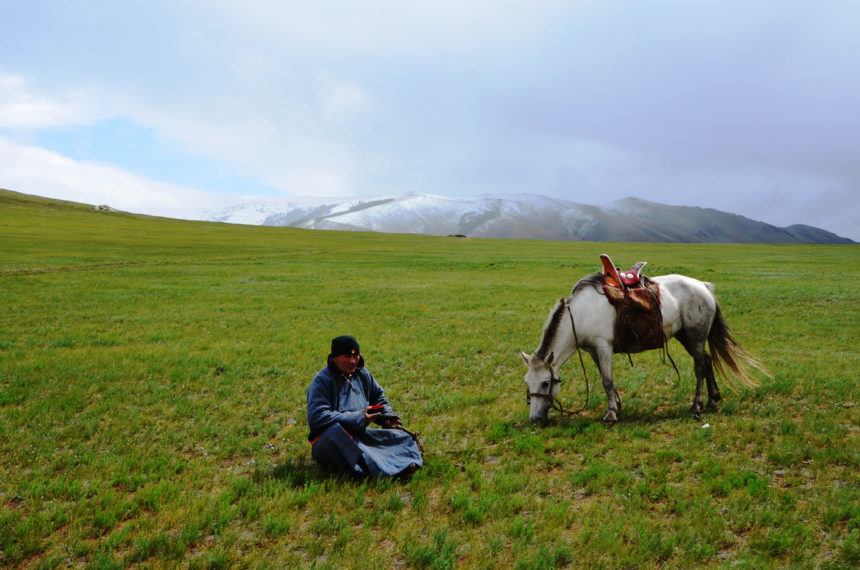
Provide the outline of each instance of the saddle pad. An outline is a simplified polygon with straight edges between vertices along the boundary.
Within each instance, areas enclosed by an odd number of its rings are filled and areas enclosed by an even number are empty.
[[[659,285],[650,281],[645,288],[626,289],[626,294],[620,287],[604,286],[607,298],[616,310],[614,353],[634,353],[663,347],[665,342],[660,305]]]
[[[613,349],[615,353],[635,353],[653,349],[662,348],[666,342],[662,325],[662,317],[659,309],[650,312],[632,309],[628,306],[617,311],[616,330],[615,340]]]

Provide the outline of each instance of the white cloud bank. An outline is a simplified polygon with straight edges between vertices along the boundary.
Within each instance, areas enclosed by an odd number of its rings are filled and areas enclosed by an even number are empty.
[[[177,218],[196,219],[203,209],[216,209],[225,206],[225,198],[196,190],[150,180],[109,165],[80,162],[50,151],[36,147],[18,144],[0,135],[0,172],[2,176],[2,187],[22,193],[94,205],[105,204],[122,211]]]

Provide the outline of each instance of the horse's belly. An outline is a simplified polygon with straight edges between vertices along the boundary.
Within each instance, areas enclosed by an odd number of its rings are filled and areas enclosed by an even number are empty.
[[[677,302],[670,292],[661,290],[661,312],[663,323],[663,329],[667,339],[672,338],[682,327],[681,317]]]

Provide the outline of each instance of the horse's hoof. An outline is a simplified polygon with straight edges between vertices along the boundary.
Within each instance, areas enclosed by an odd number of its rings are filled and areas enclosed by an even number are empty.
[[[618,420],[616,412],[612,411],[608,411],[603,418],[603,422],[609,425],[614,425]]]
[[[700,405],[694,405],[689,409],[689,413],[696,419],[701,419],[702,409]]]
[[[706,410],[713,411],[718,411],[722,406],[722,400],[720,399],[714,400],[712,399],[707,402],[706,406]]]

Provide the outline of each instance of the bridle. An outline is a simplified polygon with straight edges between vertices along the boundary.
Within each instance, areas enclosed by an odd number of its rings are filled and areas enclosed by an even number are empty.
[[[557,377],[549,366],[551,375],[549,393],[529,392],[527,387],[527,404],[530,405],[532,397],[548,399],[552,402],[550,408],[557,411],[562,415],[574,415],[583,411],[587,408],[589,396],[589,383],[586,375],[586,389],[587,387],[585,402],[582,407],[576,410],[570,410],[565,407],[558,397],[552,396],[553,386],[561,383],[561,379]]]
[[[586,395],[585,402],[581,408],[574,411],[566,409],[560,400],[552,395],[554,386],[561,383],[561,379],[556,375],[552,365],[546,364],[550,372],[549,389],[548,393],[529,392],[527,386],[527,404],[531,404],[531,398],[534,397],[549,399],[551,403],[551,408],[557,411],[562,415],[573,415],[579,413],[587,408],[590,392],[589,383],[577,336],[574,320],[570,306],[565,299],[564,303],[570,318],[574,340],[576,344],[582,371],[586,382]]]
[[[529,392],[527,386],[527,404],[531,404],[531,397],[550,399],[554,405],[559,400],[552,396],[553,388],[556,385],[561,383],[561,379],[555,375],[553,368],[549,365],[546,365],[549,369],[551,377],[549,381],[549,390],[547,394],[536,392]]]

